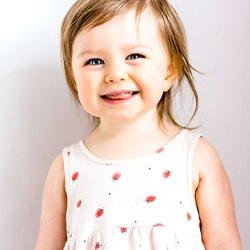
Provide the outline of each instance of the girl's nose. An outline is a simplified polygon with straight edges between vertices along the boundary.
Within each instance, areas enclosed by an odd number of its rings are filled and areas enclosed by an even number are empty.
[[[128,75],[127,68],[124,62],[119,64],[117,63],[112,65],[107,65],[105,77],[105,82],[108,83],[119,83],[128,79]]]

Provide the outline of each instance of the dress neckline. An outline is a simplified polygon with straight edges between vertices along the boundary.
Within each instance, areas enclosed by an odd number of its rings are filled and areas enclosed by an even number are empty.
[[[166,144],[163,146],[151,152],[144,155],[126,159],[114,159],[116,160],[110,159],[105,159],[95,156],[85,145],[83,140],[80,141],[79,144],[80,149],[83,155],[93,162],[102,165],[107,165],[105,166],[112,165],[126,165],[141,162],[146,161],[154,155],[158,155],[162,154],[167,151],[167,149],[172,147],[180,137],[186,130],[182,129]]]

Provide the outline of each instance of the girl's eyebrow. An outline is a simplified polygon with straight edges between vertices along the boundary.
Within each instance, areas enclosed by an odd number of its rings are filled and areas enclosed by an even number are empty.
[[[95,54],[99,54],[103,51],[102,50],[88,49],[84,50],[82,50],[77,56],[77,58],[81,57],[85,55],[92,54],[92,55]]]
[[[77,58],[87,55],[91,54],[92,55],[104,53],[105,50],[88,49],[85,49],[81,51],[77,56]],[[151,50],[153,49],[149,46],[141,44],[138,44],[134,45],[126,45],[122,47],[122,50],[127,50],[144,49]]]
[[[136,44],[138,45],[129,45],[124,47],[129,50],[138,49],[146,49],[151,50],[153,49],[149,46],[141,44]]]

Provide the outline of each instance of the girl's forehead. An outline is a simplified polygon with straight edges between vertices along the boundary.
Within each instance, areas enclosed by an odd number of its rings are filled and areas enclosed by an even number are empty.
[[[75,40],[76,44],[79,40],[83,40],[91,42],[90,40],[98,40],[102,39],[106,40],[107,36],[111,37],[115,40],[122,40],[126,41],[127,40],[131,41],[136,40],[147,40],[153,37],[159,37],[159,33],[155,19],[152,13],[148,7],[146,10],[141,13],[137,16],[135,10],[132,10],[125,13],[117,15],[108,21],[100,25],[94,27],[90,27],[85,29],[83,28],[81,32],[77,36]]]

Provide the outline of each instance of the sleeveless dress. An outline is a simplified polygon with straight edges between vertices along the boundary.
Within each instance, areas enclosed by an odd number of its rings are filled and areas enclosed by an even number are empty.
[[[67,232],[67,241],[63,250],[93,250],[97,249],[122,250],[205,250],[201,239],[200,222],[192,190],[192,160],[196,145],[201,135],[187,130],[181,130],[168,144],[152,153],[137,158],[122,160],[106,160],[95,157],[84,145],[83,140],[63,150],[67,199],[67,212],[66,216]]]

